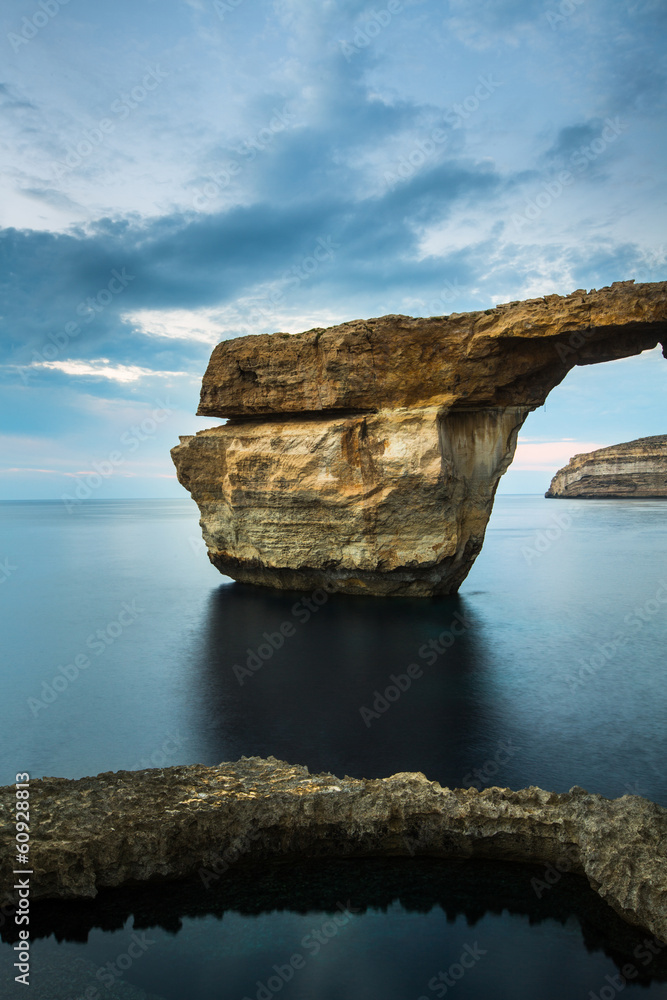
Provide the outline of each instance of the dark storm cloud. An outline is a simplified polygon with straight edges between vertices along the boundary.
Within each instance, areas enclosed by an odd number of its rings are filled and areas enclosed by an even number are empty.
[[[5,230],[0,241],[0,262],[6,304],[2,322],[4,361],[19,364],[54,331],[91,316],[85,301],[112,286],[113,298],[85,325],[84,336],[72,341],[68,357],[89,357],[100,352],[113,359],[141,362],[155,357],[156,342],[137,335],[129,324],[120,322],[119,314],[140,309],[197,308],[220,305],[251,293],[266,282],[281,280],[322,241],[332,240],[336,250],[329,263],[309,280],[312,287],[332,282],[358,285],[361,275],[368,288],[381,287],[390,277],[395,286],[409,288],[419,271],[422,281],[429,285],[429,264],[417,264],[414,258],[420,227],[446,218],[454,205],[490,197],[502,182],[488,166],[447,163],[425,168],[378,196],[358,201],[331,194],[282,206],[267,203],[233,208],[213,215],[175,214],[152,220],[103,219],[85,231],[80,229],[64,234],[44,232]],[[173,365],[202,350],[180,342],[167,346],[161,343],[162,361]]]

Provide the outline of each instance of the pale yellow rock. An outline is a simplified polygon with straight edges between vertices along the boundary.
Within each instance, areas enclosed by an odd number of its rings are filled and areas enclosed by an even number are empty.
[[[200,507],[202,527],[210,558],[220,571],[238,580],[284,588],[322,587],[343,592],[422,596],[454,591],[460,584],[481,547],[498,479],[510,462],[527,408],[511,407],[440,414],[436,408],[387,410],[376,414],[328,419],[312,418],[234,422],[185,438],[172,452],[181,480]]]

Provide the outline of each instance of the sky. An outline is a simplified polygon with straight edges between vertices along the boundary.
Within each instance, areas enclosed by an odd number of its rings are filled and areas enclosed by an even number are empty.
[[[392,313],[426,316],[477,309],[528,297],[603,287],[617,280],[667,280],[666,205],[667,4],[660,0],[380,0],[374,5],[351,0],[6,0],[0,12],[0,499],[62,499],[89,481],[88,497],[184,497],[168,453],[179,437],[217,422],[195,416],[200,380],[217,341],[251,333],[301,330]],[[544,492],[557,469],[576,453],[665,431],[664,406],[667,367],[658,350],[631,359],[575,369],[525,423],[514,463],[500,484],[503,492]]]

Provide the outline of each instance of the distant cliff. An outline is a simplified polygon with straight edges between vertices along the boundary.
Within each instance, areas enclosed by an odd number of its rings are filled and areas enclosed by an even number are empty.
[[[667,435],[656,435],[576,455],[555,475],[545,496],[549,498],[667,498]]]

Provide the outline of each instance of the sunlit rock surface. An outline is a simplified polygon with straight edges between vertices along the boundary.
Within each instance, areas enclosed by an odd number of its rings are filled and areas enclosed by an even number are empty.
[[[214,350],[203,381],[199,414],[229,418],[228,423],[182,439],[172,452],[179,479],[198,504],[209,557],[222,573],[244,582],[291,589],[324,588],[345,593],[420,596],[455,593],[480,551],[499,479],[511,462],[522,422],[572,367],[625,357],[667,342],[667,283],[640,284],[625,282],[600,290],[512,303],[481,312],[426,318],[387,316],[294,335],[281,333],[245,337],[220,343]]]

